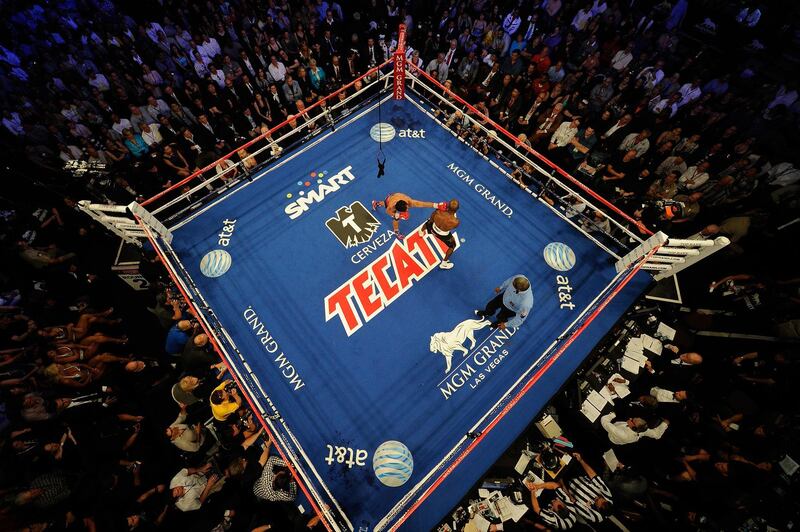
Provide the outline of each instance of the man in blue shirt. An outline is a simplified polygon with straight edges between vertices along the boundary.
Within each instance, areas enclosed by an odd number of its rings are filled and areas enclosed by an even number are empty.
[[[180,320],[168,331],[165,343],[165,352],[169,355],[180,355],[183,351],[192,333],[192,326],[190,320]]]
[[[499,287],[494,290],[498,295],[487,304],[484,310],[475,310],[475,314],[482,319],[493,317],[500,310],[491,326],[502,330],[508,327],[518,328],[527,317],[533,305],[533,295],[529,279],[522,275],[517,275],[508,279]]]

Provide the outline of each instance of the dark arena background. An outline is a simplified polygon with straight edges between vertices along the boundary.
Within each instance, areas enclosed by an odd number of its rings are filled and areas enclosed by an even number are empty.
[[[4,530],[436,530],[791,530],[797,518],[796,408],[791,384],[797,371],[797,238],[797,84],[778,73],[796,70],[795,7],[703,2],[404,2],[169,1],[125,4],[93,1],[2,4],[7,33],[1,48],[6,184],[2,197],[4,266],[0,273],[0,449],[2,456],[0,524]]]

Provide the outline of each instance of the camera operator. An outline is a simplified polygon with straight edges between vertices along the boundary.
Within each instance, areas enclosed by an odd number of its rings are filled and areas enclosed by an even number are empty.
[[[242,404],[242,399],[233,380],[225,380],[213,390],[210,396],[211,409],[213,417],[218,421],[225,421],[239,409]]]

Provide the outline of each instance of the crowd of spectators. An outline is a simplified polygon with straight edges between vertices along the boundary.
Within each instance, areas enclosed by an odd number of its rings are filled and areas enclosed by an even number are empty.
[[[662,354],[647,353],[647,363],[638,376],[612,379],[606,384],[613,398],[612,411],[603,415],[598,422],[600,426],[589,441],[598,461],[602,452],[611,447],[621,463],[614,472],[606,469],[605,480],[618,502],[618,515],[628,514],[630,522],[679,529],[728,530],[762,530],[768,525],[780,530],[797,518],[796,510],[789,501],[796,497],[796,488],[779,463],[788,455],[796,456],[797,407],[786,404],[792,394],[792,385],[798,374],[797,351],[783,346],[759,346],[759,351],[743,352],[730,344],[702,342],[691,334],[684,334],[674,343],[665,342]],[[631,394],[622,399],[618,398],[615,387],[621,387]]]
[[[585,363],[576,381],[566,386],[545,409],[547,416],[558,418],[559,435],[543,438],[537,425],[532,425],[488,473],[482,486],[498,485],[505,495],[521,493],[529,511],[519,523],[503,522],[503,530],[531,530],[543,527],[552,530],[614,530],[613,518],[631,530],[790,530],[800,515],[792,502],[799,495],[796,463],[799,409],[792,399],[799,369],[796,346],[705,340],[694,333],[691,315],[676,316],[668,309],[649,308],[645,313],[636,308]],[[630,341],[639,342],[642,332],[662,339],[638,348],[647,360],[635,374],[621,363]],[[581,405],[591,390],[600,390],[606,401],[596,419],[584,414]],[[672,341],[659,335],[656,325],[663,316],[678,329]],[[518,457],[533,450],[535,456],[521,472]],[[446,519],[447,524],[465,522],[469,513],[465,512]],[[476,491],[469,491],[462,508],[474,503]],[[755,344],[759,350],[746,351]]]
[[[295,502],[298,490],[289,470],[269,440],[203,332],[157,260],[145,260],[140,271],[150,288],[133,302],[126,284],[121,298],[108,267],[109,240],[66,205],[47,213],[53,225],[38,225],[36,241],[47,246],[34,247],[21,240],[9,251],[0,299],[0,393],[3,405],[0,414],[1,491],[0,526],[5,530],[173,530],[188,526],[205,530],[311,530],[320,525],[317,516],[300,513]],[[29,219],[22,216],[9,219],[9,233],[29,225]],[[114,300],[124,302],[122,310],[107,305]]]
[[[105,530],[190,526],[218,530],[312,529],[320,523],[291,504],[298,490],[202,332],[155,259],[142,262],[151,289],[140,306],[116,302],[105,250],[114,246],[75,209],[74,199],[89,192],[80,175],[66,176],[60,169],[75,160],[104,165],[114,179],[102,197],[122,203],[161,191],[286,120],[313,133],[320,110],[305,109],[383,61],[395,51],[397,23],[407,24],[409,61],[648,227],[677,236],[727,236],[733,244],[724,256],[735,261],[775,240],[775,227],[795,211],[800,173],[796,165],[797,82],[772,77],[757,59],[764,42],[752,5],[730,10],[699,1],[695,19],[710,17],[740,30],[741,38],[725,41],[749,60],[724,62],[687,32],[687,2],[542,1],[530,2],[461,2],[231,0],[143,2],[135,6],[103,0],[66,0],[55,5],[3,4],[4,35],[0,47],[3,142],[35,179],[55,184],[64,200],[29,214],[4,204],[3,246],[10,254],[1,274],[0,389],[3,401],[0,521],[5,529],[50,528]],[[780,419],[753,412],[781,412],[787,398],[769,386],[788,377],[786,355],[744,355],[711,365],[699,356],[653,368],[635,403],[603,422],[612,443],[621,447],[657,433],[664,461],[623,460],[697,502],[697,509],[726,524],[725,513],[753,501],[743,483],[768,484],[776,456],[765,456],[759,438],[784,434]],[[796,335],[796,291],[758,270],[715,280],[730,308],[750,318],[746,326],[783,324],[783,333]],[[443,107],[442,121],[487,155],[498,155],[496,131],[486,135],[474,124],[492,125],[459,103],[456,109]],[[532,167],[504,153],[520,186],[533,188],[552,202],[559,190],[539,190]],[[245,149],[215,167],[227,179],[258,164]],[[738,395],[724,387],[752,364],[749,383],[772,393]],[[601,213],[593,213],[595,225],[608,226]]]

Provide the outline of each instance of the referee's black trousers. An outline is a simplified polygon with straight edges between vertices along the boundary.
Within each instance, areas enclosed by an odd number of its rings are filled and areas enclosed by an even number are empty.
[[[491,318],[499,309],[500,311],[496,319],[496,323],[504,323],[508,321],[508,319],[516,315],[516,312],[506,307],[503,302],[503,291],[487,303],[485,309],[480,313],[486,318]]]

